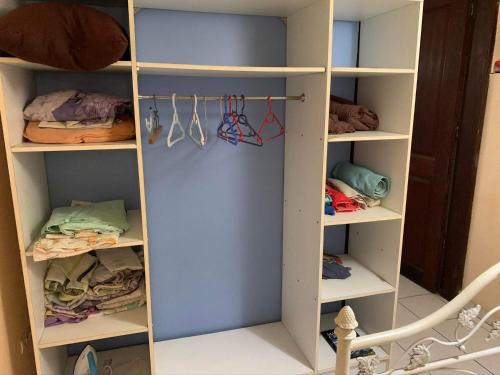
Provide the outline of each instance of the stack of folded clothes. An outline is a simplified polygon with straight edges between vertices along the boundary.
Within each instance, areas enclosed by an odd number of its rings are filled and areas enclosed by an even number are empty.
[[[23,136],[34,143],[61,144],[90,143],[120,141],[134,138],[135,130],[131,100],[101,93],[92,93],[75,90],[68,90],[51,93],[47,95],[39,96],[24,109],[24,117],[28,122]]]
[[[87,253],[73,257],[51,260],[45,278],[45,302],[46,306],[45,327],[66,323],[77,323],[94,314],[110,314],[142,307],[146,302],[143,261],[141,257],[130,248],[121,248],[96,251],[96,256]]]
[[[106,248],[117,244],[121,233],[129,230],[124,203],[122,200],[111,201],[96,203],[74,201],[70,207],[63,207],[54,209],[48,222],[43,226],[40,237],[35,243],[33,249],[34,261],[40,261],[55,258],[61,258],[81,254],[96,249]]]
[[[331,214],[337,212],[351,212],[363,209],[379,206],[381,202],[380,199],[386,197],[390,190],[390,178],[380,175],[366,168],[352,164],[348,162],[340,162],[334,168],[332,172],[332,178],[329,178],[325,187],[325,214]]]
[[[355,104],[348,100],[334,96],[331,96],[330,105],[329,128],[329,133],[334,134],[338,134],[349,133],[357,131],[361,131],[376,130],[379,125],[379,120],[377,115],[365,107]]]

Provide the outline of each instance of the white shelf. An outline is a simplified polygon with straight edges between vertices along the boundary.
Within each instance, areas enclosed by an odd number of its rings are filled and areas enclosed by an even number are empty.
[[[134,0],[134,7],[139,8],[148,8],[200,12],[235,14],[250,15],[273,16],[286,16],[291,15],[313,3],[316,0],[274,0],[270,1],[266,0],[239,1],[229,0],[199,1],[174,0]]]
[[[395,288],[358,262],[352,258],[346,255],[342,255],[343,265],[351,268],[351,276],[344,280],[331,279],[329,280],[322,280],[321,285],[321,302],[325,303],[370,296],[394,292]]]
[[[66,70],[40,64],[29,62],[18,58],[12,57],[0,57],[0,67],[3,65],[12,66],[31,70],[44,71],[66,71]],[[99,71],[107,71],[124,72],[131,71],[131,61],[119,61]]]
[[[400,140],[409,139],[409,135],[401,134],[392,132],[376,131],[357,131],[353,133],[337,134],[329,134],[328,138],[328,142],[345,142],[368,141],[373,141],[396,140]]]
[[[335,352],[321,334],[320,335],[318,365],[318,374],[326,373],[330,375],[335,374],[336,354]],[[330,314],[325,314],[321,316],[320,325],[320,332],[332,329],[334,329],[335,325],[334,320],[337,314],[338,313],[332,313]],[[387,361],[389,357],[385,351],[377,346],[373,348],[379,359],[383,362]],[[354,374],[357,367],[357,360],[351,360],[351,368]],[[361,336],[364,333],[362,329],[357,329]]]
[[[123,348],[97,352],[97,356],[98,374],[105,374],[103,369],[104,365],[111,363],[114,373],[123,374],[125,369],[130,368],[131,365],[134,371],[132,375],[150,375],[149,349],[147,345],[138,345]],[[74,367],[77,360],[78,356],[72,356],[67,359],[64,375],[73,375]]]
[[[344,0],[335,0],[334,11],[334,20],[355,21],[360,21],[403,7],[423,0]]]
[[[81,151],[111,150],[118,150],[137,149],[136,140],[128,140],[126,141],[100,143],[91,143],[69,144],[44,144],[25,142],[12,146],[10,150],[14,153],[43,152],[58,152]]]
[[[162,63],[137,62],[137,64],[140,74],[179,76],[200,77],[212,77],[231,78],[243,77],[256,78],[287,77],[323,73],[327,70],[323,67],[265,67],[243,66],[226,66],[204,65],[174,64]]]
[[[87,319],[79,323],[71,324],[63,324],[56,326],[44,328],[38,344],[39,349],[47,348],[88,341],[134,334],[148,332],[147,315],[147,308],[144,306],[140,308],[115,314],[91,316]]]
[[[407,69],[385,68],[373,68],[351,67],[332,67],[331,71],[332,77],[355,77],[359,78],[366,77],[373,77],[386,76],[415,74],[415,69]]]
[[[109,248],[116,248],[134,246],[139,246],[144,244],[142,227],[141,212],[140,210],[129,210],[127,213],[127,219],[130,229],[126,232],[120,235],[119,239],[118,244],[106,247]],[[34,244],[33,242],[26,251],[26,256],[33,256],[33,248]]]
[[[269,324],[211,334],[160,342],[155,342],[156,373],[166,375],[210,374],[225,375],[243,374],[262,375],[274,374],[299,375],[312,374],[313,372],[304,356],[296,345],[283,324],[279,322]]]
[[[402,215],[383,207],[375,207],[364,210],[361,210],[353,212],[338,212],[333,216],[325,215],[324,226],[330,226],[352,224],[361,223],[376,222],[401,219]]]

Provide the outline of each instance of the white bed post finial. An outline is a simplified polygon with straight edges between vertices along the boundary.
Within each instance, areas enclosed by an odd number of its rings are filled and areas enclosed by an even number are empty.
[[[336,375],[348,375],[349,373],[351,349],[351,341],[356,338],[356,334],[355,330],[358,326],[353,310],[348,306],[344,306],[335,319],[336,327],[334,332],[338,340],[337,344],[336,367]]]

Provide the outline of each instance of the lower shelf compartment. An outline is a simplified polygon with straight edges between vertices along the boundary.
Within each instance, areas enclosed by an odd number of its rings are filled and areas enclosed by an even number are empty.
[[[155,348],[156,373],[164,375],[210,374],[224,375],[246,374],[259,375],[277,374],[288,375],[299,375],[314,374],[308,362],[289,334],[283,323],[279,322],[234,330],[154,343]]]
[[[332,279],[326,280],[322,280],[321,285],[321,302],[324,303],[339,301],[356,298],[394,292],[395,288],[351,257],[347,255],[342,255],[343,265],[351,268],[351,276],[344,280]]]
[[[107,374],[104,370],[104,366],[108,365],[112,368],[113,374],[123,374],[148,375],[152,372],[150,371],[149,350],[148,345],[139,345],[122,348],[97,352],[97,368],[99,374]],[[67,359],[64,374],[67,375],[73,375],[75,364],[79,356],[72,356]]]
[[[319,342],[318,374],[323,374],[330,375],[335,373],[336,357],[336,353],[320,333]],[[334,329],[335,325],[334,320],[337,314],[338,313],[333,313],[321,315],[320,332],[327,330]],[[381,366],[385,366],[389,358],[386,352],[381,347],[375,346],[373,349],[381,363]],[[354,371],[357,367],[357,360],[353,359],[351,361],[351,368],[353,373],[357,373]],[[363,329],[358,329],[358,332],[362,335],[364,334]]]
[[[91,316],[87,319],[79,323],[67,324],[44,328],[38,346],[40,349],[107,338],[146,332],[148,331],[147,314],[147,306],[140,307],[142,308],[109,315],[101,315]]]

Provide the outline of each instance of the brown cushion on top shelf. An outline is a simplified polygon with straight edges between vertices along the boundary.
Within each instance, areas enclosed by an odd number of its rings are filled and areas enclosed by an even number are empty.
[[[121,27],[111,16],[92,8],[75,4],[49,3],[36,3],[20,7],[0,18],[0,50],[30,62],[38,63],[58,68],[79,71],[92,71],[104,68],[119,60],[127,50],[128,41]]]

